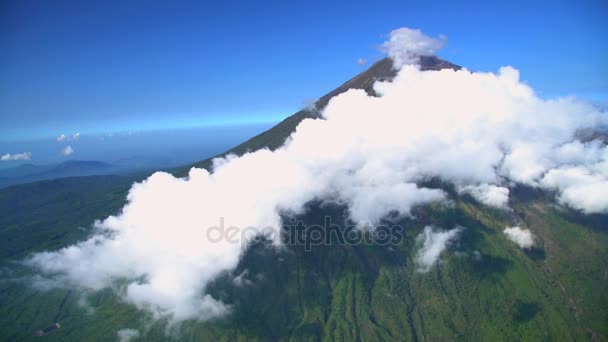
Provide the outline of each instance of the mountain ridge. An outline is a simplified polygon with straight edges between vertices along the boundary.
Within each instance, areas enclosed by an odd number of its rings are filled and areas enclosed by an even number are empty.
[[[0,170],[0,187],[4,187],[17,184],[29,183],[42,180],[80,176],[102,175],[120,171],[118,166],[99,161],[83,160],[69,160],[56,164],[44,165],[24,164],[11,169]]]

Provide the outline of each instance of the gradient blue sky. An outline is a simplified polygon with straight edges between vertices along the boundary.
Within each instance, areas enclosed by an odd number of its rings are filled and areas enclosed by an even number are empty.
[[[137,1],[4,1],[0,3],[0,141],[17,141],[43,139],[80,131],[83,135],[135,130],[273,123],[298,110],[309,100],[324,94],[364,69],[356,63],[358,57],[372,61],[381,57],[376,48],[391,30],[403,26],[417,28],[432,36],[445,34],[449,43],[438,55],[473,70],[496,71],[501,65],[512,65],[521,70],[522,77],[544,97],[572,95],[597,101],[608,100],[608,6],[606,1],[499,1],[427,1],[371,2],[279,1],[275,2]]]

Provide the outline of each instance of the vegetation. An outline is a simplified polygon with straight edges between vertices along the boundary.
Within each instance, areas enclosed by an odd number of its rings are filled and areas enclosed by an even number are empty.
[[[455,198],[455,208],[447,208],[437,205],[417,208],[414,218],[400,219],[396,222],[405,227],[403,240],[395,246],[363,245],[319,245],[306,252],[304,245],[277,249],[262,240],[252,245],[236,270],[217,279],[206,291],[234,306],[231,315],[211,321],[188,321],[178,326],[168,325],[121,301],[114,291],[86,292],[76,289],[58,289],[43,291],[31,287],[31,270],[14,263],[29,252],[58,248],[85,237],[92,220],[116,212],[121,206],[132,178],[85,177],[29,184],[0,190],[0,208],[4,214],[0,220],[3,248],[3,280],[0,286],[0,328],[4,340],[22,340],[34,337],[35,331],[57,321],[63,327],[43,338],[53,340],[114,339],[118,330],[126,328],[137,329],[145,340],[173,338],[200,340],[414,340],[576,340],[593,338],[604,341],[608,336],[606,283],[608,244],[606,233],[601,227],[607,217],[584,218],[550,204],[542,198],[528,199],[515,198],[513,214],[487,208],[467,198]],[[427,223],[449,228],[458,225],[466,227],[459,241],[443,254],[441,262],[426,273],[418,272],[414,261],[417,250],[416,237]],[[540,243],[536,249],[525,252],[506,239],[502,230],[515,220],[531,229]],[[320,224],[325,216],[331,216],[333,222],[345,223],[345,209],[313,203],[301,219],[307,224]],[[232,279],[246,270],[249,283],[239,287]]]

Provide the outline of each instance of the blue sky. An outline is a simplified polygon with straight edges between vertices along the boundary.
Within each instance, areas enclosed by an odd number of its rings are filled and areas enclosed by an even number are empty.
[[[448,37],[448,44],[438,55],[473,70],[496,71],[501,65],[512,65],[521,70],[522,77],[544,97],[571,95],[600,102],[608,101],[608,26],[605,17],[608,7],[605,1],[499,1],[463,1],[335,2],[316,1],[219,2],[191,1],[3,1],[0,7],[0,142],[10,142],[18,150],[1,152],[21,152],[14,142],[53,138],[62,133],[82,132],[83,136],[133,130],[262,124],[277,122],[364,69],[355,62],[361,57],[371,61],[382,57],[377,48],[392,29],[405,26],[419,29],[432,36],[443,34]]]

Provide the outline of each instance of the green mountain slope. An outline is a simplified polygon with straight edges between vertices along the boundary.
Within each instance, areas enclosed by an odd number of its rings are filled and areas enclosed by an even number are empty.
[[[403,238],[395,245],[345,244],[294,246],[278,249],[261,239],[247,250],[237,269],[218,278],[206,290],[232,307],[232,313],[226,317],[206,322],[188,321],[176,326],[159,321],[123,302],[109,289],[97,292],[85,292],[73,289],[38,290],[28,286],[32,271],[16,262],[31,252],[60,248],[86,237],[94,220],[114,213],[122,207],[130,184],[144,175],[128,177],[80,177],[28,184],[0,189],[0,234],[2,246],[2,277],[0,283],[0,339],[5,340],[41,339],[34,336],[35,331],[58,321],[62,328],[42,338],[49,340],[115,340],[120,329],[137,329],[140,340],[251,340],[422,341],[455,340],[505,341],[520,340],[608,340],[608,217],[604,215],[585,216],[553,205],[548,196],[526,188],[512,189],[512,213],[485,207],[468,196],[459,196],[448,186],[437,184],[452,195],[454,206],[433,205],[415,208],[413,217],[386,221],[387,225],[400,224]],[[450,229],[458,225],[465,227],[459,240],[442,255],[440,263],[425,273],[418,272],[415,259],[420,247],[416,237],[430,224]],[[265,147],[274,149],[281,145],[301,120],[316,115],[315,111],[304,110],[293,115],[275,127],[230,151],[239,154]],[[331,96],[354,87],[371,92],[374,79],[389,79],[395,75],[389,60],[385,59],[318,101],[317,107],[322,108]],[[307,212],[299,217],[306,225],[323,224],[326,217],[343,227],[347,226],[345,207],[310,203]],[[538,247],[524,252],[505,237],[502,230],[513,223],[529,228],[537,237]],[[425,68],[458,67],[438,59],[427,59]],[[285,230],[286,240],[299,231]],[[184,176],[187,167],[172,172]],[[209,161],[202,161],[198,166],[209,167]]]
[[[0,259],[25,257],[29,253],[51,249],[57,249],[67,244],[76,242],[87,236],[86,230],[74,229],[80,227],[88,227],[97,218],[101,218],[117,211],[124,205],[129,187],[135,180],[140,179],[143,175],[133,175],[129,176],[94,176],[65,178],[37,182],[29,184],[13,186],[0,190]]]
[[[555,208],[544,200],[514,201],[515,215],[542,241],[541,248],[525,253],[505,238],[502,229],[514,219],[508,214],[482,206],[467,198],[456,198],[455,208],[433,206],[418,208],[415,219],[405,219],[398,222],[405,227],[404,239],[395,246],[361,245],[344,245],[314,246],[307,252],[302,245],[278,250],[261,241],[250,248],[236,271],[215,281],[208,290],[215,296],[233,305],[233,313],[225,318],[209,322],[188,321],[179,328],[183,338],[233,340],[237,338],[260,340],[438,340],[512,340],[529,339],[556,340],[607,339],[607,309],[606,283],[608,244],[606,233],[592,222],[582,222],[573,213]],[[145,314],[122,302],[109,290],[90,294],[66,289],[39,292],[14,279],[27,279],[30,270],[8,266],[1,286],[0,327],[6,339],[24,339],[32,336],[33,331],[56,321],[62,323],[62,329],[44,338],[75,340],[95,338],[114,338],[116,331],[125,328],[138,328],[146,339],[164,339],[166,327],[163,322],[152,323]],[[418,273],[414,260],[418,248],[416,237],[428,223],[448,228],[458,225],[466,227],[460,240],[442,258],[442,263],[426,273]],[[326,215],[339,224],[346,216],[343,208],[311,204],[308,213],[299,218],[307,224],[320,224]],[[246,286],[236,285],[231,279],[245,271]],[[31,250],[39,250],[41,246],[32,238],[24,241]],[[61,217],[66,220],[83,218],[76,214]],[[58,224],[54,229],[59,233],[66,225]],[[121,200],[117,199],[111,202],[118,208]],[[597,217],[597,222],[606,222],[604,217]],[[25,203],[17,210],[28,210]],[[61,241],[71,242],[69,235]],[[89,218],[98,217],[92,211]]]

